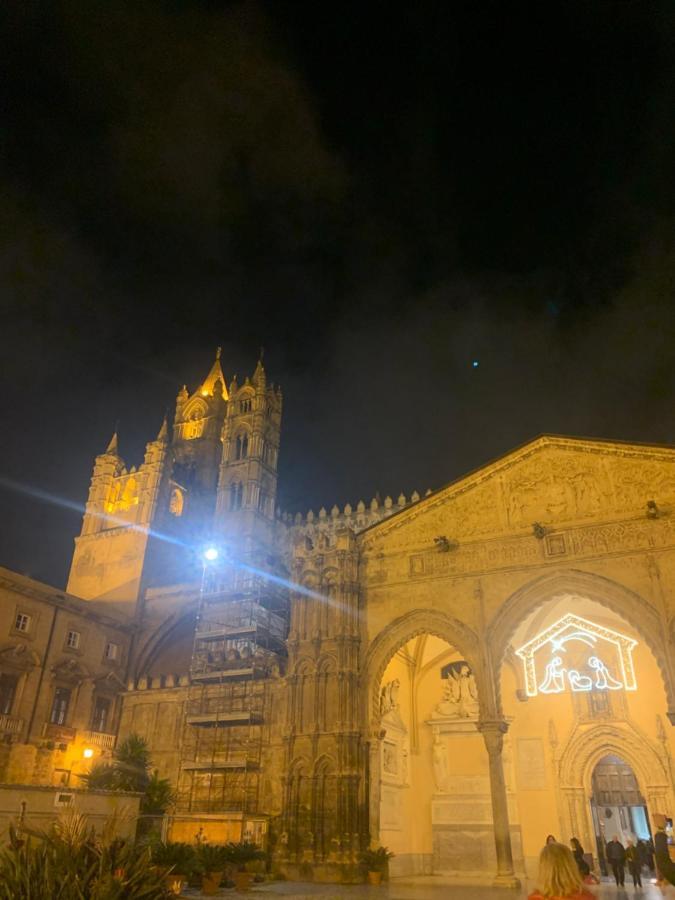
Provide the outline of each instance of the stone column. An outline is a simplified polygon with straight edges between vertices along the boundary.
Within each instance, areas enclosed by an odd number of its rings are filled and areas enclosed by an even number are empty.
[[[480,722],[478,727],[483,736],[488,754],[494,832],[497,860],[497,872],[494,882],[495,886],[510,887],[520,887],[520,882],[514,875],[507,797],[502,760],[503,737],[508,727],[506,723],[500,720]]]
[[[379,726],[375,726],[371,729],[369,745],[369,833],[371,845],[376,846],[379,842],[380,820],[380,765],[381,743],[384,732]]]

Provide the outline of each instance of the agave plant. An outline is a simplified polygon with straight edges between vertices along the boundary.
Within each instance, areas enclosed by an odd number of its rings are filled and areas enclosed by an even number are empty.
[[[33,900],[38,897],[53,900],[163,900],[169,896],[160,873],[152,867],[149,850],[138,848],[118,838],[111,838],[109,833],[95,836],[83,816],[71,813],[58,822],[48,832],[24,831],[20,839],[14,829],[10,829],[10,846],[0,851],[0,900]]]

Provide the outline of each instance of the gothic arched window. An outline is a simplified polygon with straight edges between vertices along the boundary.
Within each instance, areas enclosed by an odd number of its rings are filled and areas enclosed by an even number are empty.
[[[242,508],[243,502],[243,491],[244,487],[242,482],[234,482],[230,484],[229,491],[229,510],[237,510]]]
[[[248,454],[248,434],[245,432],[238,435],[235,442],[235,459],[238,460],[246,458]]]

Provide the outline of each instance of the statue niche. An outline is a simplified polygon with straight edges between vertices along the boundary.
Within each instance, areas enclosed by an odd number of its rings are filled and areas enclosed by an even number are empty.
[[[399,707],[398,696],[400,689],[400,683],[399,679],[395,679],[382,686],[380,694],[380,716],[382,717],[391,713],[398,713]]]
[[[478,693],[474,675],[466,662],[462,661],[453,662],[444,667],[441,672],[445,682],[441,701],[435,706],[435,713],[443,718],[479,719],[479,710]]]

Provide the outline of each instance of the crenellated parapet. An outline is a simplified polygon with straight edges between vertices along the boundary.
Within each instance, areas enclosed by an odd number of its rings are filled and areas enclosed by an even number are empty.
[[[389,495],[383,501],[376,497],[367,505],[361,500],[354,506],[348,503],[341,509],[335,504],[329,511],[323,506],[316,515],[311,509],[306,515],[279,512],[277,518],[291,529],[294,538],[304,537],[321,542],[322,535],[328,537],[344,529],[357,533],[419,502],[422,498],[418,491],[414,491],[408,499],[402,492],[395,502]],[[432,492],[428,489],[425,496]]]

